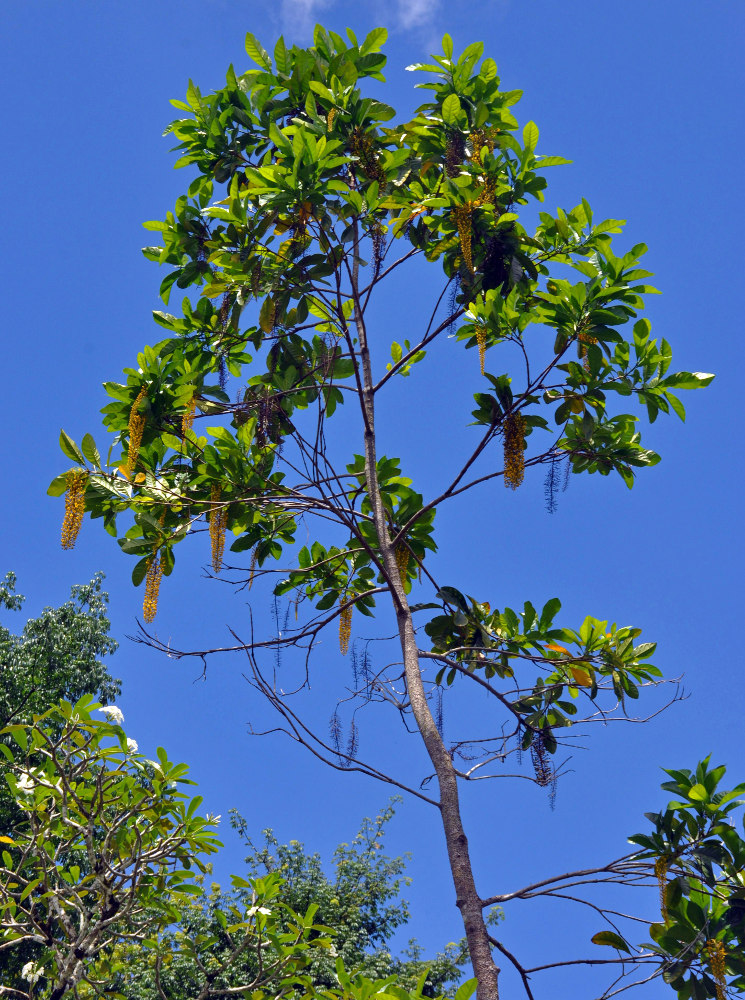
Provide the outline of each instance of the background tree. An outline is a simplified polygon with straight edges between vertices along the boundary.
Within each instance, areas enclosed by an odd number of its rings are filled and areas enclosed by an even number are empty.
[[[91,694],[104,705],[112,703],[120,692],[120,681],[112,677],[101,659],[115,652],[118,644],[109,634],[110,624],[107,614],[108,596],[102,588],[103,575],[99,573],[88,584],[72,586],[70,600],[58,608],[46,608],[38,618],[29,619],[20,634],[14,635],[5,625],[0,626],[0,728],[42,713],[53,703],[63,698],[76,702],[83,694]],[[8,573],[0,586],[0,609],[15,611],[21,609],[25,598],[15,592],[16,574]]]
[[[3,959],[30,940],[41,947],[40,953],[17,973],[3,960],[3,995],[58,1000],[71,993],[82,999],[92,996],[204,1000],[232,996],[364,997],[374,993],[400,1000],[420,997],[427,978],[425,969],[408,992],[391,978],[346,971],[343,957],[335,955],[334,977],[322,985],[312,961],[320,950],[334,951],[328,929],[317,922],[315,901],[296,912],[283,897],[284,876],[273,869],[250,879],[233,877],[233,892],[212,898],[207,914],[189,902],[199,891],[196,874],[205,871],[204,859],[221,846],[214,835],[218,819],[196,814],[202,797],[190,799],[181,789],[190,783],[185,765],[172,763],[161,747],[154,762],[145,758],[123,730],[121,711],[111,706],[105,722],[92,718],[98,706],[88,695],[74,705],[64,700],[28,724],[7,727],[13,745],[2,744],[11,791],[26,820],[12,838],[3,835],[0,871],[0,955]],[[398,884],[387,884],[398,863],[373,865],[353,848],[341,852],[356,879],[372,875],[382,893],[395,894]],[[393,923],[404,918],[404,911],[371,898],[366,905]],[[295,849],[279,853],[294,859],[297,897],[307,859]],[[265,849],[260,856],[265,867],[272,860]],[[386,815],[374,827],[380,836]],[[458,993],[465,1000],[472,988]]]
[[[332,991],[339,988],[337,961],[340,957],[345,968],[377,982],[394,976],[399,987],[429,997],[452,995],[462,974],[459,966],[466,960],[465,942],[451,945],[428,961],[414,939],[401,957],[395,955],[391,938],[410,919],[406,902],[398,897],[403,882],[404,858],[389,858],[383,851],[384,828],[394,813],[390,806],[372,820],[366,819],[351,844],[341,844],[334,853],[333,873],[329,876],[318,854],[308,855],[299,841],[281,845],[270,830],[264,831],[264,844],[256,847],[247,835],[247,821],[235,814],[232,821],[251,850],[242,879],[228,891],[213,883],[191,902],[180,907],[179,921],[164,936],[174,947],[167,967],[159,969],[160,987],[170,1000],[191,1000],[199,992],[201,971],[193,956],[179,945],[184,939],[208,941],[201,960],[228,962],[233,950],[221,924],[221,914],[234,909],[244,913],[255,904],[255,884],[266,878],[281,878],[280,907],[276,910],[277,927],[290,934],[298,913],[314,912],[314,921],[325,928],[324,935],[332,940],[334,948],[315,948],[308,953],[305,972],[315,991]],[[107,986],[132,1000],[159,1000],[155,953],[125,940],[106,961],[110,970]],[[255,950],[247,950],[230,964],[229,983],[253,982],[260,971]],[[282,975],[275,975],[263,987],[269,995],[282,995]]]
[[[120,692],[120,682],[110,674],[102,659],[116,651],[117,643],[109,634],[110,624],[107,614],[108,595],[102,589],[103,574],[97,574],[88,584],[73,586],[69,601],[57,608],[46,607],[39,617],[28,619],[20,635],[0,624],[0,729],[11,723],[19,723],[46,712],[50,705],[64,698],[74,702],[87,693],[106,705],[112,702]],[[0,833],[12,837],[24,820],[24,815],[5,780],[7,769],[5,758],[0,755]],[[8,976],[14,975],[38,954],[38,948],[31,941],[4,956],[3,966]],[[0,586],[0,609],[15,611],[22,609],[24,597],[15,592],[16,575],[9,572]],[[10,737],[0,735],[0,741],[10,745]]]
[[[652,340],[648,321],[636,318],[648,292],[641,243],[619,256],[612,247],[619,220],[595,223],[587,201],[554,216],[544,212],[531,235],[519,212],[531,197],[542,199],[544,168],[565,161],[536,155],[538,128],[530,121],[520,133],[511,109],[520,93],[500,91],[495,65],[477,42],[456,59],[449,36],[427,70],[433,97],[410,122],[387,129],[395,111],[356,88],[364,76],[382,81],[381,28],[359,43],[318,28],[311,50],[276,46],[273,60],[250,34],[245,47],[258,68],[237,77],[231,67],[225,89],[206,97],[191,83],[182,119],[171,126],[183,153],[178,165],[195,164],[199,173],[165,221],[147,224],[163,235],[164,247],[146,249],[149,258],[175,266],[160,286],[166,301],[173,287],[202,286],[199,301],[183,300],[183,317],[155,313],[169,339],[143,350],[124,384],[109,383],[105,421],[124,446],[113,466],[104,466],[90,434],[78,445],[62,432],[62,449],[78,465],[55,480],[49,492],[66,495],[65,542],[71,545],[86,509],[114,534],[119,512],[135,513],[121,547],[138,558],[133,580],[145,584],[144,620],[154,619],[161,577],[173,571],[175,545],[208,521],[214,573],[232,569],[238,583],[278,571],[275,596],[289,595],[299,619],[273,636],[236,639],[251,663],[251,681],[281,714],[281,727],[334,766],[353,768],[405,788],[439,809],[471,959],[483,1000],[499,995],[492,947],[508,952],[489,932],[483,914],[491,899],[477,891],[460,814],[457,783],[491,776],[495,764],[529,750],[537,784],[555,787],[554,755],[568,726],[612,715],[657,679],[652,643],[635,643],[640,631],[587,617],[576,629],[554,624],[561,602],[551,599],[539,613],[528,600],[520,612],[470,597],[437,576],[434,514],[456,497],[498,478],[517,490],[529,465],[546,465],[548,503],[553,504],[562,471],[617,473],[632,487],[635,470],[659,461],[641,442],[636,417],[617,408],[626,398],[642,403],[651,421],[661,412],[685,412],[675,391],[707,384],[712,376],[670,371],[670,345]],[[375,407],[400,377],[419,370],[426,354],[447,359],[441,340],[451,331],[464,346],[478,350],[483,390],[474,394],[476,435],[465,439],[463,455],[439,456],[443,488],[425,500],[379,443]],[[400,650],[397,665],[372,670],[363,656],[352,694],[358,703],[342,742],[340,714],[334,713],[330,740],[305,724],[256,658],[262,648],[304,648],[307,656],[323,629],[336,622],[343,654],[348,651],[353,614],[371,615],[380,594],[388,596]],[[373,310],[380,284],[417,258],[441,265],[445,275],[437,302],[405,325],[411,339],[382,349]],[[358,754],[357,709],[381,701],[390,703],[421,736],[430,772],[390,774]],[[475,686],[491,698],[487,737],[468,732],[447,747],[437,721],[443,689]],[[361,452],[339,458],[327,421],[351,401]],[[230,550],[252,552],[251,567],[225,567],[225,529],[237,536]],[[316,516],[322,525],[310,546],[294,548],[295,526]],[[255,359],[256,365],[234,404],[225,389]],[[196,413],[229,418],[200,436],[193,428]],[[486,369],[489,356],[509,370],[496,376]],[[413,615],[431,609],[439,612],[419,627]],[[411,604],[408,594],[421,582],[421,600]],[[216,650],[174,651],[170,655],[205,655]],[[410,243],[395,258],[396,238]],[[227,185],[215,203],[214,183]],[[254,300],[258,315],[242,314]],[[435,791],[421,790],[433,776]]]

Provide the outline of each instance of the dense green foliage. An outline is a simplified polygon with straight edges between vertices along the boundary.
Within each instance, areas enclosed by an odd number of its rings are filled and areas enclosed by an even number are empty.
[[[98,574],[88,584],[72,586],[70,600],[56,608],[46,608],[38,617],[27,620],[20,634],[15,634],[5,625],[0,625],[0,728],[14,722],[27,721],[63,698],[76,702],[83,694],[92,694],[105,705],[113,701],[120,691],[120,682],[111,676],[102,659],[115,651],[118,645],[109,635],[110,624],[107,615],[108,596],[102,589],[102,575]],[[6,783],[4,758],[0,755],[0,834],[13,836],[15,829],[23,820],[23,815]],[[25,599],[15,592],[16,575],[9,572],[0,586],[0,611],[19,611]],[[18,973],[25,962],[32,959],[38,949],[30,942],[3,958],[6,976]],[[9,743],[9,737],[0,735],[0,742]]]
[[[589,617],[578,627],[560,626],[558,598],[537,610],[526,600],[517,611],[497,599],[476,600],[436,576],[434,522],[438,506],[496,478],[517,489],[527,466],[544,465],[553,484],[562,466],[576,473],[618,473],[630,488],[637,471],[660,460],[641,443],[637,416],[623,411],[627,403],[640,403],[650,420],[670,411],[685,415],[677,391],[706,385],[713,376],[672,371],[668,342],[651,339],[651,322],[638,316],[653,289],[640,262],[647,247],[614,250],[621,220],[595,221],[587,201],[554,216],[544,210],[533,234],[519,220],[529,199],[543,200],[546,169],[568,161],[538,154],[539,129],[530,121],[520,130],[513,111],[521,92],[502,92],[496,65],[476,42],[456,57],[448,35],[432,64],[408,67],[426,74],[431,97],[411,120],[393,124],[395,109],[361,92],[365,78],[382,81],[384,29],[360,41],[318,28],[311,49],[287,48],[280,38],[272,58],[250,34],[245,48],[257,67],[237,76],[231,66],[225,87],[207,96],[190,82],[186,102],[173,102],[185,115],[170,126],[182,155],[176,165],[198,171],[166,219],[145,224],[162,236],[163,246],[146,248],[145,257],[172,267],[160,286],[166,303],[175,288],[190,289],[180,316],[156,310],[154,319],[168,337],[143,349],[122,383],[108,382],[104,422],[122,449],[105,465],[90,433],[79,446],[63,431],[59,444],[76,466],[55,479],[49,490],[79,504],[114,535],[125,519],[121,549],[136,558],[134,584],[146,581],[145,620],[155,616],[161,576],[172,573],[176,548],[208,521],[214,572],[222,570],[226,530],[232,535],[231,553],[251,553],[251,568],[234,567],[239,575],[278,573],[273,592],[292,601],[299,616],[280,644],[312,644],[325,626],[338,621],[345,650],[352,614],[373,615],[382,594],[405,614],[435,610],[416,630],[428,691],[466,676],[491,682],[511,723],[510,737],[544,761],[556,751],[562,728],[577,721],[579,691],[608,710],[660,675],[650,661],[655,644],[635,642],[641,632]],[[453,351],[479,347],[481,373],[474,367],[475,429],[463,434],[463,455],[448,456],[442,487],[427,497],[415,489],[398,460],[376,445],[374,401],[398,377],[422,373],[435,346],[440,363]],[[441,274],[434,307],[407,321],[409,348],[368,327],[368,310],[390,274],[420,258]],[[348,421],[359,436],[360,453],[334,454],[326,446],[326,423],[333,418]],[[313,531],[315,517],[320,535],[307,545],[294,545],[299,522]],[[236,403],[225,386],[235,379]],[[552,769],[541,764],[541,782]]]
[[[155,761],[146,759],[121,728],[121,713],[112,707],[103,722],[92,717],[98,706],[86,696],[74,705],[64,700],[29,724],[15,724],[3,730],[12,743],[2,745],[9,786],[24,820],[10,837],[3,835],[0,870],[0,948],[4,986],[23,997],[103,996],[134,1000],[198,1000],[238,994],[259,998],[292,995],[337,997],[374,992],[399,1000],[433,994],[431,989],[459,976],[451,954],[439,956],[430,975],[420,962],[395,963],[387,952],[366,953],[370,943],[382,944],[407,917],[405,904],[391,902],[399,893],[402,862],[376,855],[390,809],[364,827],[353,843],[338,849],[336,883],[324,879],[317,857],[307,857],[298,843],[283,847],[267,836],[267,846],[249,859],[249,878],[233,877],[233,890],[200,899],[204,859],[220,846],[214,835],[217,819],[196,813],[202,798],[189,799],[182,789],[190,783],[185,765],[172,763],[160,747]],[[30,941],[38,947],[22,969],[5,960]],[[320,924],[318,896],[338,922],[332,929]],[[347,960],[363,967],[346,973]],[[319,962],[322,951],[331,958]]]
[[[113,701],[120,692],[120,682],[112,677],[101,659],[115,651],[118,645],[109,635],[110,623],[107,616],[108,595],[102,590],[103,574],[97,574],[89,584],[72,587],[70,600],[57,608],[46,608],[39,617],[28,620],[20,634],[13,634],[5,625],[0,625],[0,728],[15,722],[28,720],[62,698],[76,702],[84,693],[92,694],[105,705]],[[15,593],[16,575],[9,572],[0,586],[0,609],[20,610],[24,597]]]
[[[314,990],[338,989],[337,961],[341,958],[346,968],[376,981],[393,976],[397,985],[413,992],[422,976],[421,991],[426,998],[452,993],[466,955],[464,943],[450,946],[427,962],[413,939],[402,958],[392,955],[391,938],[410,919],[406,903],[398,897],[403,883],[404,858],[388,858],[383,851],[384,828],[394,812],[389,807],[373,820],[366,820],[351,844],[340,844],[333,857],[333,874],[329,877],[319,855],[306,853],[301,842],[279,843],[270,830],[264,831],[264,844],[256,849],[247,834],[247,822],[236,814],[232,820],[251,849],[242,878],[228,891],[213,883],[198,896],[181,910],[177,925],[167,930],[164,939],[174,949],[169,964],[160,970],[161,986],[169,1000],[192,1000],[199,992],[202,975],[196,959],[180,945],[184,938],[210,941],[200,959],[227,962],[231,955],[231,943],[221,924],[221,914],[232,911],[246,912],[256,904],[255,887],[264,880],[281,878],[275,906],[278,929],[290,934],[300,913],[314,912],[314,921],[325,928],[323,935],[332,942],[333,948],[315,948],[308,953],[305,972]],[[125,944],[118,946],[108,985],[131,1000],[160,1000],[156,985],[154,952]],[[228,983],[254,982],[259,971],[257,953],[250,949],[231,962]],[[264,986],[267,994],[282,995],[281,975],[275,975]]]

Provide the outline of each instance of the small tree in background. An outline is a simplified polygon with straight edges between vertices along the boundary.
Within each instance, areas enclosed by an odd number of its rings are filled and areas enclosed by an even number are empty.
[[[144,620],[155,619],[161,578],[172,573],[176,545],[208,529],[213,572],[250,587],[255,576],[265,577],[295,611],[275,632],[236,640],[251,663],[250,681],[280,715],[279,727],[332,766],[360,771],[409,791],[438,810],[480,1000],[496,1000],[499,990],[494,948],[515,965],[530,993],[530,972],[489,929],[484,914],[493,903],[548,889],[484,894],[477,889],[460,809],[459,784],[494,775],[497,762],[529,755],[536,783],[555,787],[557,749],[590,717],[614,717],[661,677],[638,630],[589,617],[572,627],[559,623],[560,600],[509,607],[502,591],[478,600],[440,575],[435,557],[437,511],[461,501],[463,530],[473,520],[480,539],[490,526],[468,511],[469,494],[497,481],[517,491],[528,467],[544,466],[549,507],[565,474],[617,474],[632,488],[636,472],[659,461],[642,443],[636,415],[625,412],[627,403],[640,404],[650,421],[669,411],[685,416],[677,391],[707,385],[713,376],[670,371],[671,349],[639,314],[651,289],[641,262],[646,246],[617,251],[618,220],[595,221],[587,201],[555,215],[543,211],[533,233],[520,222],[523,205],[543,198],[544,169],[567,161],[537,154],[538,127],[530,121],[520,130],[511,110],[521,93],[501,91],[496,65],[476,42],[456,57],[449,35],[431,64],[409,67],[426,73],[431,96],[410,121],[394,124],[395,110],[357,87],[366,77],[382,82],[384,29],[360,41],[317,28],[313,47],[288,49],[280,38],[271,57],[250,33],[245,46],[256,67],[238,76],[231,66],[225,88],[206,96],[190,82],[182,118],[170,126],[182,154],[176,165],[196,167],[196,175],[165,220],[145,224],[164,239],[145,256],[172,267],[160,286],[166,304],[174,288],[193,289],[180,314],[154,313],[167,338],[142,350],[123,383],[106,382],[105,424],[122,448],[111,465],[103,464],[91,434],[78,445],[63,431],[60,446],[76,466],[54,479],[49,492],[67,497],[62,544],[72,546],[86,510],[115,535],[119,514],[132,514],[119,544],[137,558],[132,580],[145,585]],[[461,349],[473,350],[474,431],[463,433],[461,449],[438,455],[431,494],[419,493],[379,431],[375,409],[396,383]],[[355,684],[349,721],[335,710],[329,737],[306,721],[260,661],[263,649],[302,650],[300,688],[318,636],[335,627],[345,656],[359,615],[379,618],[381,634],[396,634],[393,664],[380,668],[352,645]],[[387,702],[420,737],[427,763],[408,759],[394,775],[359,751],[358,709]],[[684,995],[716,995],[728,974],[741,974],[731,936],[703,909],[681,960],[688,971],[708,967]],[[468,731],[446,745],[439,716],[443,693],[468,691],[489,697],[495,717],[488,739]],[[656,847],[606,866],[595,877],[632,884],[677,870],[682,854]],[[441,276],[434,299],[418,315],[385,298],[388,279],[412,267],[412,286],[425,262]],[[652,962],[654,975],[670,973],[672,939],[635,951],[614,928],[596,935],[596,943],[617,948],[621,974]],[[724,864],[715,879],[716,892],[730,899],[732,870]],[[358,449],[346,454],[333,443],[357,435]],[[681,867],[679,889],[688,906],[693,890]],[[207,656],[219,650],[173,650],[170,656]],[[701,831],[683,818],[693,851]],[[411,409],[396,430],[396,440],[417,414]],[[312,538],[305,546],[295,540],[299,524]],[[663,906],[666,929],[676,911],[673,902]],[[332,439],[330,421],[344,423],[344,433]],[[146,632],[143,640],[165,650],[158,637]]]
[[[4,625],[0,626],[0,727],[29,720],[63,698],[74,702],[87,692],[106,705],[112,702],[120,692],[120,682],[110,674],[102,659],[115,651],[118,645],[109,634],[110,623],[107,614],[108,595],[102,590],[103,574],[98,574],[87,584],[72,587],[70,599],[58,608],[47,608],[36,618],[29,619],[20,634],[14,634]],[[0,833],[12,837],[25,816],[4,779],[7,769],[4,757],[0,756]],[[35,957],[38,948],[32,943],[28,943],[3,956],[2,968],[7,979]],[[0,585],[0,610],[17,611],[22,607],[25,597],[15,592],[16,578],[15,573],[8,573]],[[0,736],[0,742],[11,743],[10,735]]]

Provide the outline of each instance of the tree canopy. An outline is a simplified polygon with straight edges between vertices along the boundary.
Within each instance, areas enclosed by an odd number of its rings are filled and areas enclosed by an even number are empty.
[[[114,435],[113,457],[104,462],[90,433],[78,444],[62,431],[60,447],[75,465],[55,478],[49,492],[67,498],[62,543],[71,548],[87,512],[136,557],[132,581],[145,585],[143,616],[147,626],[156,618],[160,580],[173,572],[177,544],[208,532],[213,573],[248,587],[259,576],[288,604],[284,626],[231,643],[250,658],[249,681],[279,715],[279,727],[332,766],[360,771],[419,796],[438,811],[480,1000],[497,1000],[500,980],[494,950],[513,963],[530,995],[530,973],[489,928],[484,914],[491,904],[532,893],[478,891],[460,808],[459,785],[493,776],[504,761],[529,754],[536,784],[556,786],[555,753],[589,719],[619,715],[662,677],[638,628],[591,617],[563,624],[558,597],[540,607],[507,595],[508,577],[495,582],[495,593],[473,598],[466,582],[441,578],[435,522],[440,509],[462,503],[461,524],[469,525],[469,495],[502,481],[511,491],[521,488],[528,468],[544,467],[549,507],[564,475],[616,474],[631,488],[638,473],[660,460],[642,441],[638,418],[685,413],[679,391],[708,385],[713,375],[671,370],[672,349],[640,314],[650,293],[643,244],[620,246],[621,220],[596,220],[588,201],[531,219],[525,206],[544,197],[546,170],[567,161],[538,153],[539,129],[533,121],[520,127],[513,113],[521,92],[501,90],[496,64],[476,42],[456,56],[449,35],[430,63],[413,65],[429,97],[408,121],[362,89],[366,79],[383,83],[385,30],[377,28],[363,40],[318,28],[308,49],[277,43],[271,56],[250,33],[245,48],[255,67],[239,74],[230,66],[225,87],[207,95],[191,82],[170,131],[193,178],[166,219],[145,224],[163,239],[144,255],[170,268],[160,287],[166,305],[175,288],[189,290],[179,316],[160,310],[153,315],[167,337],[142,351],[122,382],[108,382],[104,424]],[[682,850],[662,839],[644,853],[603,868],[609,879],[635,885],[640,874],[680,873],[681,917],[666,900],[656,944],[634,950],[616,930],[599,932],[594,943],[616,948],[623,976],[640,963],[669,978],[682,997],[719,995],[727,974],[739,977],[735,883],[739,855],[734,840],[716,873],[687,878]],[[397,440],[382,440],[376,408],[396,384],[464,351],[473,351],[472,422],[458,448],[432,457],[434,486],[418,491],[394,451]],[[342,684],[329,738],[303,720],[287,692],[307,685],[315,643],[329,626],[338,627],[340,652],[354,661],[354,688]],[[388,704],[420,738],[426,761],[403,761],[395,774],[360,753],[358,713],[378,703]],[[438,716],[443,697],[455,693],[487,696],[496,717],[487,736],[471,730],[446,745]],[[437,278],[433,300],[405,316],[385,314],[387,281],[428,265]],[[350,644],[358,616],[378,618],[380,635],[392,635],[382,668]],[[261,660],[264,649],[295,652],[296,683],[277,684]],[[702,764],[683,801],[664,822],[691,815],[694,784],[712,796],[717,782]],[[180,650],[145,631],[142,639],[176,657],[207,657],[218,649]],[[694,856],[707,836],[694,819],[679,819]],[[699,893],[724,905],[722,918],[700,906]],[[394,438],[427,413],[406,412]]]

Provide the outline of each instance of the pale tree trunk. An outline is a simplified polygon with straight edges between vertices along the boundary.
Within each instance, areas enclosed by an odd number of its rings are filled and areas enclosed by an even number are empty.
[[[435,771],[439,787],[439,805],[446,841],[450,868],[456,895],[456,904],[461,912],[471,961],[478,984],[477,1000],[498,1000],[499,969],[494,962],[481,899],[476,889],[467,840],[461,818],[457,780],[451,757],[444,744],[431,713],[422,678],[412,617],[401,581],[387,525],[377,477],[373,380],[367,334],[357,295],[356,280],[352,280],[357,307],[355,316],[363,378],[361,399],[364,423],[366,484],[386,576],[389,583],[395,608],[404,665],[407,690],[416,724]]]

